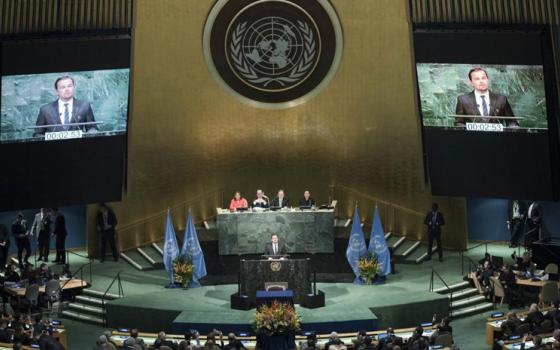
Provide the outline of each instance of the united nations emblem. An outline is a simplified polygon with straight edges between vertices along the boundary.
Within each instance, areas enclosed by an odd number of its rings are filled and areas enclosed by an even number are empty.
[[[282,266],[281,262],[277,261],[274,261],[270,263],[270,268],[272,271],[277,272],[281,270]]]
[[[267,108],[286,108],[302,103],[317,94],[325,86],[336,72],[342,54],[342,32],[335,12],[328,0],[218,0],[212,9],[206,23],[204,33],[204,50],[205,58],[212,74],[225,90],[242,101],[258,107]]]

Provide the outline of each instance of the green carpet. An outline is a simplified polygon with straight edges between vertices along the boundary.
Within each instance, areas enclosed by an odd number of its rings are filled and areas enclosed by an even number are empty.
[[[461,264],[458,252],[445,252],[443,263],[434,260],[418,265],[397,265],[397,274],[390,276],[387,284],[382,286],[372,286],[371,293],[375,296],[390,295],[391,288],[399,290],[401,283],[409,284],[408,289],[427,292],[432,267],[442,276],[446,283],[451,284],[462,281]],[[167,276],[162,270],[142,272],[130,267],[125,261],[117,262],[93,263],[93,289],[103,291],[107,288],[112,279],[118,271],[122,272],[125,297],[163,291],[162,285],[166,284]],[[489,349],[485,342],[485,320],[489,313],[485,313],[453,321],[455,342],[464,350],[474,350]],[[91,325],[81,322],[62,319],[69,331],[69,349],[88,349],[94,346],[96,338],[104,331],[101,327]],[[509,262],[509,255],[513,251],[503,244],[490,244],[487,249],[491,254],[503,256],[505,263]],[[223,299],[230,291],[220,290],[221,286],[216,286],[207,291],[207,298],[216,299],[216,303],[223,303]],[[345,293],[344,288],[335,283],[324,288],[325,292],[331,296],[333,302]],[[481,246],[464,254],[476,262],[484,255],[485,247]],[[77,257],[71,256],[70,260],[74,267],[87,261]],[[434,284],[436,288],[444,285],[436,279]],[[379,292],[387,290],[389,294]],[[115,285],[111,292],[116,292]],[[501,307],[503,311],[508,307]],[[230,314],[228,310],[228,318]]]

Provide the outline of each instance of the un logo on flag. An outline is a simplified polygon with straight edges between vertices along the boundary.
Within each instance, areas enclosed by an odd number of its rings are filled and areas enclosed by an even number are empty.
[[[192,238],[189,238],[187,242],[187,251],[189,255],[189,256],[194,257],[200,254],[201,252],[201,250],[196,239]]]
[[[167,240],[166,245],[166,250],[168,255],[173,256],[177,254],[177,249],[173,241],[173,240],[169,239],[171,240]]]
[[[360,236],[360,234],[355,233],[351,235],[350,242],[350,249],[354,252],[359,252],[363,249],[364,245],[364,243]]]
[[[384,253],[387,249],[387,246],[382,238],[378,236],[377,235],[374,239],[374,247],[375,253],[379,255],[380,254]]]

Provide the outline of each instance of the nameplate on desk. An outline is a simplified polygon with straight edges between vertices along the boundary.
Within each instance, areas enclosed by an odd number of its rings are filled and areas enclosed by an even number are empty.
[[[51,132],[46,132],[45,135],[45,141],[61,140],[70,139],[82,138],[83,134],[82,130],[71,130],[67,131]]]
[[[502,124],[498,123],[471,123],[467,122],[466,125],[466,130],[471,131],[495,132],[503,132],[504,128]]]

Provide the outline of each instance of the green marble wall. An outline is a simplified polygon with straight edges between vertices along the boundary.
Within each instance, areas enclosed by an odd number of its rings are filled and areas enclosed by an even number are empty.
[[[313,212],[309,211],[279,212],[252,212],[219,214],[217,219],[219,242],[219,255],[244,254],[260,254],[264,252],[265,243],[270,242],[272,232],[278,234],[280,241],[286,245],[288,253],[334,253],[334,210]]]

